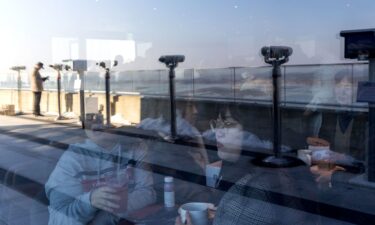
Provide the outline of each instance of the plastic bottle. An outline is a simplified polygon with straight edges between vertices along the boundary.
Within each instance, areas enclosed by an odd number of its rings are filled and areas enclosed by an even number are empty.
[[[175,206],[175,197],[174,184],[173,177],[165,177],[164,180],[164,206],[168,208],[171,208]]]

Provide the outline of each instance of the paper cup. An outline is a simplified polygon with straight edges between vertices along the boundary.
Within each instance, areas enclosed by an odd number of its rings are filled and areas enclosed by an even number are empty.
[[[190,217],[192,221],[192,224],[197,225],[207,225],[208,223],[208,204],[206,203],[197,202],[193,202],[191,203],[187,203],[181,206],[178,211],[181,217],[182,222],[186,224],[186,213],[189,212]]]
[[[297,157],[307,164],[309,167],[311,164],[311,156],[312,150],[306,149],[302,149],[297,151]]]

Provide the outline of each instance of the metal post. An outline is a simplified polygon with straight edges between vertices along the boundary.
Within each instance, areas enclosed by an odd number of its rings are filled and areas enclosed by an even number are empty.
[[[273,105],[272,109],[273,115],[273,145],[274,155],[277,159],[281,157],[281,116],[280,103],[279,86],[281,74],[281,70],[280,65],[278,62],[274,62],[272,75],[273,85]]]
[[[84,83],[84,71],[80,70],[79,72],[78,70],[79,77],[81,82],[80,87],[80,118],[82,126],[82,129],[85,129],[85,100]]]
[[[56,71],[58,72],[57,77],[57,90],[58,98],[57,96],[58,100],[58,117],[55,119],[60,120],[62,119],[61,110],[61,75],[60,70]]]
[[[106,69],[105,80],[105,86],[106,104],[106,114],[107,126],[110,127],[111,125],[111,120],[110,103],[110,72],[108,68]]]
[[[262,47],[261,52],[264,57],[266,63],[273,66],[272,74],[273,94],[272,114],[273,114],[272,126],[273,130],[273,148],[274,154],[260,160],[256,159],[253,161],[257,164],[261,166],[278,168],[283,167],[289,167],[298,166],[303,164],[303,162],[297,158],[289,156],[283,156],[281,153],[281,120],[280,97],[279,89],[281,74],[281,65],[289,61],[289,57],[293,52],[290,47],[282,46],[272,46],[268,47]]]
[[[375,104],[370,104],[369,102],[368,123],[369,130],[368,133],[368,141],[367,162],[367,169],[368,181],[373,182],[375,182]],[[375,59],[370,59],[369,62],[369,81],[371,82],[375,82]]]
[[[170,69],[169,74],[169,86],[170,96],[171,114],[171,136],[173,140],[176,139],[177,134],[176,127],[176,111],[175,92],[175,68],[176,67],[172,66],[168,69]]]
[[[176,120],[176,112],[175,91],[175,69],[178,65],[178,63],[184,62],[185,58],[185,56],[181,55],[168,55],[164,56],[160,56],[159,61],[166,64],[167,68],[169,68],[169,84],[170,104],[171,115],[170,124],[171,136],[169,137],[165,137],[165,139],[172,142],[176,141],[177,137]]]
[[[23,114],[22,105],[22,90],[21,92],[22,87],[21,72],[22,71],[18,70],[17,84],[18,94],[18,107],[19,113],[18,111],[17,115],[21,115]]]

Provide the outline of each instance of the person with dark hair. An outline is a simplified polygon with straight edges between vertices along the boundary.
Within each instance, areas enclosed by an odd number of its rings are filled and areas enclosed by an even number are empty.
[[[239,106],[234,104],[229,104],[221,105],[221,104],[217,106],[216,112],[217,118],[210,121],[211,131],[206,131],[203,135],[206,140],[214,139],[217,149],[217,153],[222,163],[221,170],[219,177],[220,178],[217,182],[218,188],[228,190],[230,186],[249,172],[251,156],[244,154],[246,150],[253,149],[269,151],[272,147],[271,141],[261,139],[256,135],[246,130],[242,122],[246,117],[240,110]],[[287,150],[290,148],[283,145],[282,150]]]
[[[319,137],[330,142],[331,149],[337,152],[349,155],[359,160],[364,160],[365,150],[365,135],[366,117],[364,113],[356,112],[351,109],[352,101],[354,94],[352,88],[353,85],[349,77],[345,76],[336,76],[335,78],[334,97],[339,106],[338,110],[336,110],[335,114],[329,114],[323,115],[322,124],[324,125],[320,130]]]
[[[218,156],[222,161],[222,166],[220,174],[220,179],[216,188],[226,193],[220,193],[220,196],[214,196],[215,200],[220,199],[213,222],[214,225],[226,225],[230,224],[237,225],[262,224],[268,225],[275,224],[315,224],[320,220],[320,215],[315,215],[305,212],[306,206],[297,198],[301,196],[301,190],[298,190],[302,183],[305,187],[303,191],[303,196],[308,198],[317,199],[317,190],[308,167],[302,166],[291,168],[278,168],[270,169],[258,167],[252,164],[251,157],[242,154],[242,146],[246,136],[240,121],[240,115],[236,109],[229,106],[225,106],[218,111],[219,115],[216,121],[215,134],[217,141]],[[179,216],[174,224],[178,225],[183,224]],[[186,225],[194,225],[188,215]]]
[[[216,143],[218,156],[222,162],[221,171],[217,182],[217,186],[219,189],[222,188],[229,189],[228,185],[231,182],[235,182],[245,174],[248,172],[249,164],[249,158],[241,155],[244,142],[244,132],[242,124],[240,123],[241,119],[240,115],[237,110],[237,107],[231,107],[228,105],[217,108],[217,114],[218,116],[216,120],[212,121],[210,125],[214,132]],[[222,182],[224,181],[230,181],[228,182]]]
[[[44,69],[43,63],[42,62],[38,62],[35,66],[31,74],[31,90],[33,93],[33,114],[36,116],[43,116],[40,111],[40,104],[43,88],[43,82],[44,82],[50,77],[42,77],[39,71],[41,70],[39,69]]]
[[[319,133],[318,137],[311,137],[307,138],[307,143],[311,146],[325,147],[325,150],[313,151],[312,156],[313,164],[319,164],[311,166],[311,172],[317,175],[316,180],[321,184],[331,184],[332,175],[339,171],[344,171],[347,166],[355,168],[358,170],[363,170],[363,164],[365,153],[366,134],[365,134],[367,118],[365,113],[357,112],[352,109],[353,94],[353,84],[350,77],[341,72],[335,74],[334,81],[334,87],[332,96],[333,100],[337,105],[335,112],[320,112],[321,116],[321,126],[319,126]],[[325,166],[320,164],[328,164]]]

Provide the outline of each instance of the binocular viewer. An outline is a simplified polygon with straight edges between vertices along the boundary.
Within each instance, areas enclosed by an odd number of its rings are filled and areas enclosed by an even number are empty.
[[[261,54],[268,60],[275,60],[286,59],[290,56],[292,55],[293,51],[291,47],[283,46],[273,46],[267,47],[268,46],[261,48]]]
[[[26,68],[26,66],[13,66],[15,67],[11,67],[10,69],[16,71],[25,70]]]
[[[167,67],[171,67],[171,66],[175,67],[180,63],[185,61],[185,56],[181,55],[164,55],[166,56],[161,56],[159,59],[159,60],[161,63],[165,63]]]
[[[106,67],[108,66],[107,65],[106,62],[102,61],[97,63],[96,64],[96,65],[104,69],[110,69]],[[113,67],[116,67],[118,65],[118,61],[116,60],[114,60],[113,63]]]
[[[54,65],[50,65],[48,66],[58,71],[65,70],[69,70],[71,69],[69,65],[59,64],[52,64]]]

